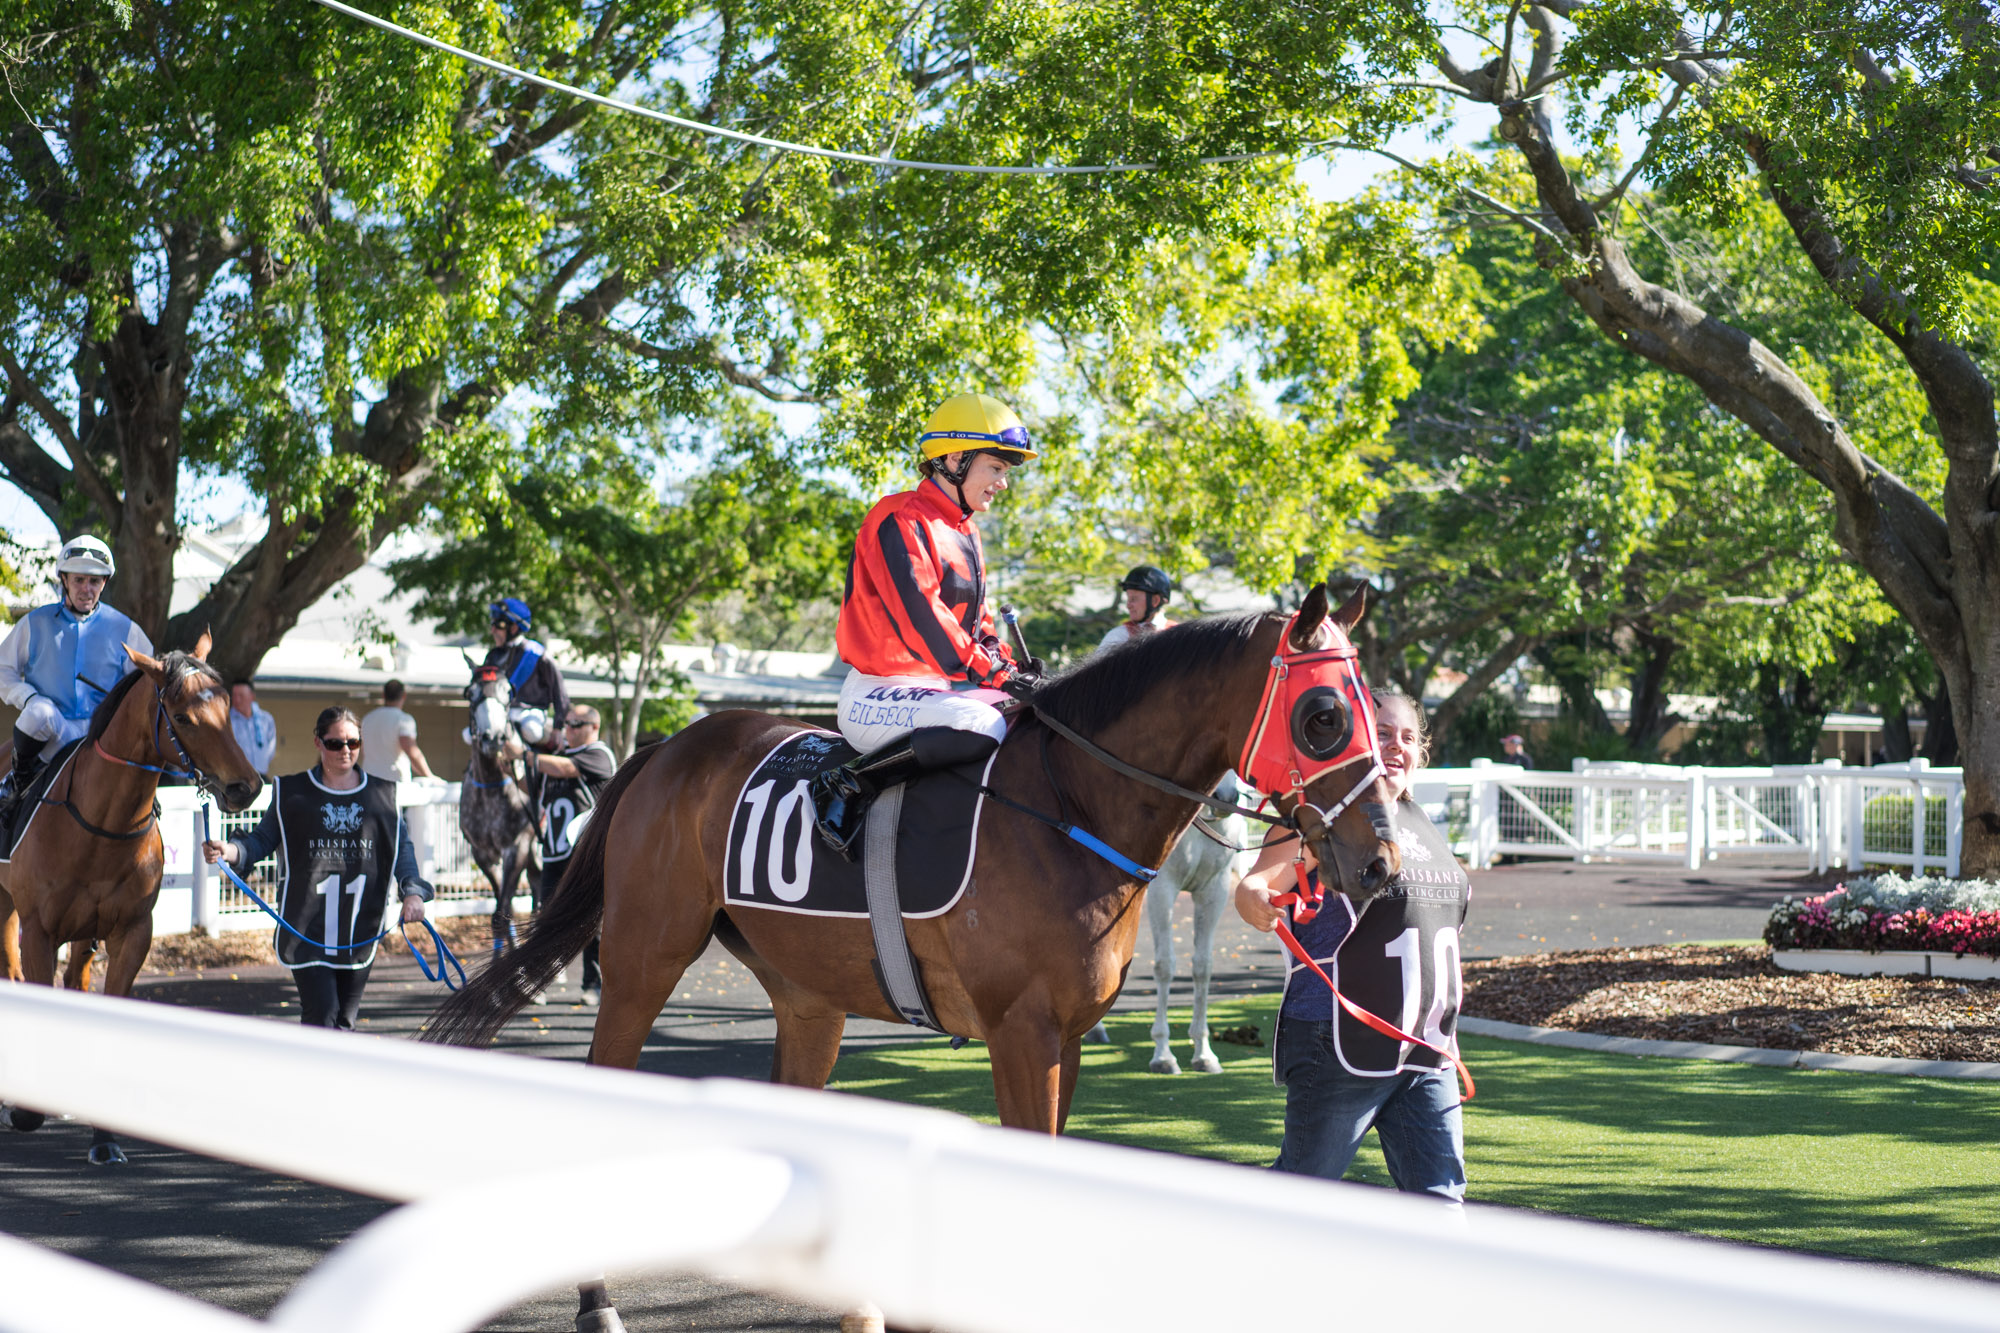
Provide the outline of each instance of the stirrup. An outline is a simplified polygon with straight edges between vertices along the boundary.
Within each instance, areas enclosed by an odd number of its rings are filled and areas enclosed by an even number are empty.
[[[858,841],[868,807],[874,794],[867,782],[849,768],[841,767],[825,771],[814,779],[808,791],[813,803],[815,829],[827,847],[849,862],[856,860]]]

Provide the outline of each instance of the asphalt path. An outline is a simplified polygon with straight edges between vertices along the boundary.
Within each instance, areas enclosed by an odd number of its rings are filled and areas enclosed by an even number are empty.
[[[332,1248],[389,1207],[381,1201],[153,1144],[126,1142],[130,1166],[96,1170],[83,1164],[90,1131],[81,1125],[56,1120],[35,1134],[0,1134],[0,1227],[9,1233],[248,1315],[261,1317]],[[1717,862],[1700,871],[1657,865],[1522,863],[1475,873],[1464,953],[1479,957],[1631,944],[1756,938],[1771,902],[1819,887],[1795,863]],[[642,1070],[690,1077],[766,1078],[774,1029],[761,989],[718,945],[692,967],[643,1048]],[[838,1313],[690,1277],[619,1274],[611,1289],[631,1329],[824,1330],[838,1327]],[[140,994],[148,1000],[296,1022],[296,995],[281,968],[142,978]],[[508,1027],[495,1049],[544,1058],[582,1059],[595,1014],[565,985]],[[366,994],[362,1030],[390,1038],[410,1038],[442,997],[405,956],[383,957]],[[1225,997],[1269,992],[1281,985],[1282,962],[1274,944],[1226,913],[1216,942],[1214,992]],[[507,1312],[484,1327],[509,1333],[553,1333],[573,1327],[574,1294],[561,1290]],[[1150,1010],[1155,1002],[1152,945],[1144,928],[1118,1009]],[[910,1028],[852,1018],[846,1048],[912,1041]],[[1177,1003],[1186,1003],[1190,904],[1184,897],[1176,914]],[[412,1107],[411,1120],[426,1132],[448,1133],[452,1116],[478,1113],[472,1108]],[[556,1199],[524,1226],[530,1231],[563,1226],[564,1204]],[[523,1125],[524,1142],[547,1128]]]

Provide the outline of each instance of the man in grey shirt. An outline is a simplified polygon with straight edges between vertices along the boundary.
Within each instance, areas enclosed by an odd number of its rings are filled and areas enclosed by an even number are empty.
[[[391,679],[383,686],[382,705],[361,718],[360,731],[363,744],[361,766],[369,774],[387,781],[407,781],[412,776],[428,778],[434,776],[417,742],[417,724],[415,718],[402,708],[407,690],[401,680]]]

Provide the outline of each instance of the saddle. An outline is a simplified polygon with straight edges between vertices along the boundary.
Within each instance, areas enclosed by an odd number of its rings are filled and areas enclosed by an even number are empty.
[[[817,837],[809,788],[814,775],[855,758],[858,753],[835,732],[801,731],[785,738],[757,765],[743,785],[734,807],[724,866],[726,905],[813,915],[867,918],[869,913],[864,867],[829,850]],[[983,797],[979,790],[998,751],[974,761],[919,773],[900,787],[901,801],[883,801],[870,814],[870,820],[894,820],[894,868],[901,916],[908,918],[933,917],[949,911],[969,884]],[[880,836],[881,830],[871,828],[864,836]]]
[[[71,761],[79,748],[85,743],[82,738],[64,746],[48,757],[26,789],[18,795],[5,831],[4,855],[0,860],[8,860],[37,814],[43,807],[43,800],[56,779]]]

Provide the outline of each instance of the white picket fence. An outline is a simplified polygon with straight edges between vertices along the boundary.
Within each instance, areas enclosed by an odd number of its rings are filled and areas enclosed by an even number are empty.
[[[1792,855],[1815,870],[1892,865],[1915,873],[1958,874],[1963,802],[1962,770],[1929,768],[1923,759],[1862,769],[1828,764],[1750,768],[1708,768],[1579,761],[1573,773],[1534,771],[1477,761],[1469,768],[1427,770],[1420,775],[1415,795],[1452,837],[1454,849],[1476,867],[1490,866],[1501,855],[1558,857],[1576,860],[1657,860],[1698,868],[1709,859],[1749,853]]]
[[[169,787],[159,790],[165,859],[163,887],[153,915],[155,936],[182,933],[197,925],[211,934],[225,931],[270,928],[270,921],[249,898],[197,855],[203,830],[202,795],[192,787]],[[492,889],[473,861],[458,824],[459,784],[399,783],[398,796],[422,871],[438,892],[429,912],[433,917],[492,913]],[[242,832],[257,824],[270,803],[272,789],[267,785],[248,811],[228,815],[211,806],[209,825],[218,839]],[[267,901],[275,901],[275,856],[240,874]],[[515,905],[524,911],[530,905],[524,879]]]
[[[1499,1209],[1451,1210],[1388,1191],[977,1125],[943,1112],[727,1079],[689,1080],[388,1040],[22,985],[0,984],[0,1098],[192,1151],[400,1203],[336,1248],[260,1322],[0,1233],[0,1333],[69,1333],[80,1326],[151,1333],[459,1333],[532,1296],[607,1272],[688,1271],[840,1309],[872,1301],[897,1325],[965,1333],[1212,1333],[1216,1329],[1385,1328],[1455,1309],[1484,1327],[1782,1332],[2000,1329],[2000,1298],[1985,1284]],[[385,1145],[382,1127],[406,1121],[413,1106],[444,1118],[416,1144]],[[1142,1262],[1166,1242],[1200,1261],[1170,1279]],[[550,1199],[562,1200],[562,1224],[546,1225]]]

